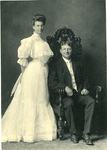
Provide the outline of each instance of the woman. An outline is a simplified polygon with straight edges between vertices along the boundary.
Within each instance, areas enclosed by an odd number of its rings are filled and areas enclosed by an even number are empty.
[[[51,140],[56,139],[56,124],[54,114],[49,101],[49,96],[47,83],[48,71],[48,65],[47,65],[49,58],[53,56],[53,54],[47,42],[45,41],[41,38],[41,34],[43,31],[46,19],[44,15],[37,15],[39,14],[35,15],[32,21],[33,27],[34,32],[32,36],[29,37],[22,40],[21,43],[20,47],[18,49],[18,62],[21,66],[22,73],[16,83],[13,90],[15,90],[14,96],[11,103],[5,113],[2,119],[2,142],[10,141],[14,141],[18,142],[22,140],[22,141],[27,142],[31,142],[43,140]],[[32,61],[28,63],[27,58],[30,56],[32,59]]]

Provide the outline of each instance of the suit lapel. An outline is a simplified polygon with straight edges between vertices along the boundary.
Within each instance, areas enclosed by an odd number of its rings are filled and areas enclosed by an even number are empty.
[[[66,64],[64,60],[63,59],[62,57],[61,59],[61,63],[64,70],[70,75],[70,73]],[[76,71],[76,64],[73,60],[72,63],[72,64],[74,75],[75,77]]]
[[[72,64],[74,75],[75,77],[76,74],[76,64],[73,60],[72,63]]]
[[[71,77],[71,75],[65,62],[63,59],[64,58],[61,58],[60,63],[61,63],[60,66],[61,66],[63,71],[66,72],[66,76],[67,74],[66,79],[68,79],[68,86],[69,84],[72,85],[70,83],[72,82]],[[72,65],[75,79],[76,81],[76,67],[77,69],[76,64],[73,60],[72,63]]]
[[[64,60],[62,59],[64,58],[61,58],[61,63],[63,69],[65,69],[63,70],[67,72],[67,74],[69,74],[71,76],[67,66]]]

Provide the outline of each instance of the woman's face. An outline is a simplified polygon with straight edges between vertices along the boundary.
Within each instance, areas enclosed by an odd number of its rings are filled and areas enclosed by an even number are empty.
[[[40,35],[42,34],[40,33],[42,33],[44,29],[44,25],[42,21],[36,21],[34,25],[33,26],[34,32]]]
[[[70,59],[71,57],[72,52],[72,48],[67,44],[65,44],[61,46],[60,52],[63,57],[67,59]]]

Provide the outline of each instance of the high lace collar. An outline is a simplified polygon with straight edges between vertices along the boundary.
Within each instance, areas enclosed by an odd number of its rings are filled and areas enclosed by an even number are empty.
[[[41,35],[36,34],[38,33],[33,32],[32,37],[34,40],[38,40],[41,41],[42,40],[43,41],[42,37],[41,36]]]
[[[33,36],[36,37],[40,37],[42,36],[38,34],[34,32],[33,31]]]

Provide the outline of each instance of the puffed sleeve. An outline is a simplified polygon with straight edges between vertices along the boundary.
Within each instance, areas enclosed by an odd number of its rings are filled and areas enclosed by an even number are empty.
[[[30,54],[31,44],[31,39],[30,38],[26,38],[26,39],[21,40],[21,44],[18,49],[18,58],[19,58],[17,62],[18,63],[22,66],[27,66],[28,65],[28,61],[27,58],[28,58]]]

